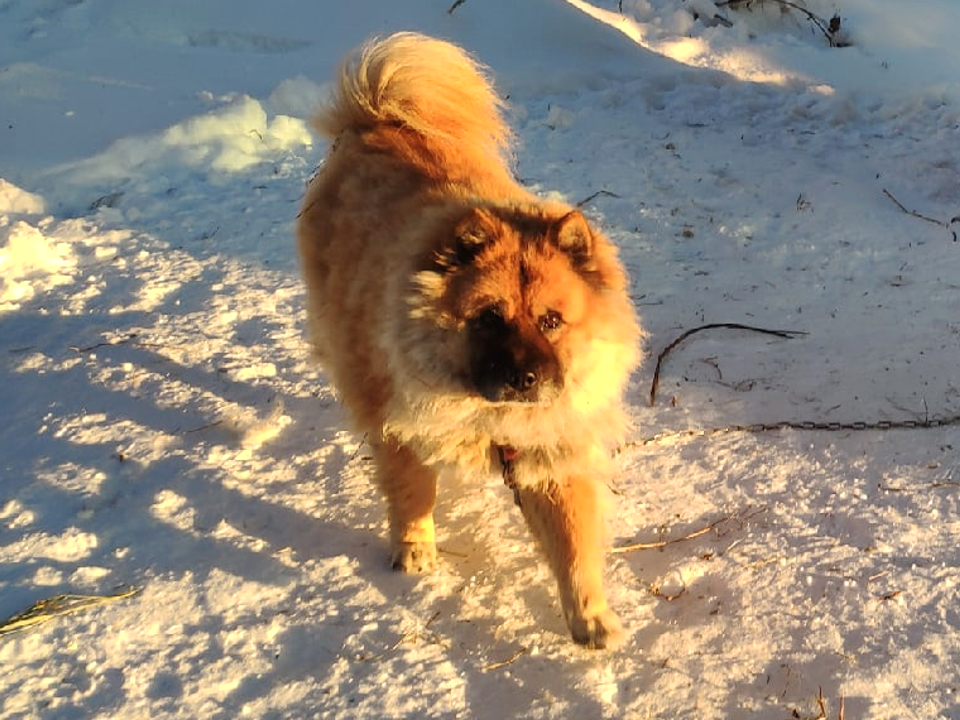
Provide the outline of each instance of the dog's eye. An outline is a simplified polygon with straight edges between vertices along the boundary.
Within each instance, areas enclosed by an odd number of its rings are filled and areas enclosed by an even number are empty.
[[[472,318],[471,322],[475,327],[486,328],[492,328],[503,325],[504,321],[502,310],[497,305],[492,305],[484,308],[476,316]]]
[[[453,258],[458,265],[465,266],[473,263],[484,247],[483,242],[472,236],[458,236],[454,247]]]
[[[540,317],[538,323],[541,331],[546,332],[559,329],[563,323],[563,319],[559,312],[548,310],[545,314]]]

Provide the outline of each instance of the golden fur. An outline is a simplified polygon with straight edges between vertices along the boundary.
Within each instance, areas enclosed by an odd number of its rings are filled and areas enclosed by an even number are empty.
[[[505,158],[511,135],[501,116],[501,103],[480,66],[457,46],[413,33],[401,33],[363,47],[344,64],[332,99],[315,120],[315,129],[334,140],[330,153],[306,195],[296,231],[308,296],[308,320],[312,343],[354,420],[373,446],[378,483],[387,500],[393,566],[411,572],[430,570],[435,562],[433,514],[438,469],[447,465],[466,473],[499,469],[498,452],[506,452],[522,512],[557,577],[563,611],[575,640],[591,647],[613,647],[621,637],[619,621],[607,605],[602,582],[604,543],[602,479],[611,471],[610,452],[627,428],[620,395],[639,357],[640,331],[626,291],[627,281],[612,244],[571,207],[535,197],[514,181]]]

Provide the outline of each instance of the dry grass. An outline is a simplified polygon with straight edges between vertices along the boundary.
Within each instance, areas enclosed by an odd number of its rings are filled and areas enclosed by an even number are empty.
[[[0,624],[0,637],[27,630],[57,617],[87,609],[100,605],[130,597],[139,592],[139,588],[132,587],[115,594],[103,596],[91,595],[63,594],[38,601],[25,610],[8,618]]]

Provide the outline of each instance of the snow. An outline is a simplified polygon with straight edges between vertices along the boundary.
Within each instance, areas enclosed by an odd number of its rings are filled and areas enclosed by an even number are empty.
[[[835,48],[801,15],[767,2],[739,12],[701,0],[614,0],[470,0],[448,14],[449,2],[368,0],[356,3],[2,0],[0,4],[0,488],[0,620],[60,593],[108,595],[134,585],[138,594],[0,637],[0,716],[7,718],[463,717],[787,718],[817,716],[855,718],[960,718],[960,473],[958,424],[924,429],[734,432],[643,440],[663,432],[788,421],[849,423],[953,418],[960,410],[960,247],[954,239],[960,213],[960,7],[950,1],[807,0],[821,18],[838,13],[850,47]],[[367,446],[349,432],[333,391],[306,353],[292,227],[304,186],[325,152],[305,124],[344,53],[370,35],[411,28],[460,42],[487,63],[510,102],[519,176],[536,191],[580,203],[621,247],[649,340],[629,397],[637,435],[622,454],[610,543],[665,540],[663,548],[610,553],[610,597],[628,632],[624,649],[592,653],[570,643],[549,577],[500,478],[473,485],[445,478],[437,511],[441,567],[429,578],[402,577],[387,568],[383,509],[370,484]],[[805,332],[791,341],[730,329],[698,334],[669,354],[655,407],[646,403],[656,354],[686,329],[718,321]]]

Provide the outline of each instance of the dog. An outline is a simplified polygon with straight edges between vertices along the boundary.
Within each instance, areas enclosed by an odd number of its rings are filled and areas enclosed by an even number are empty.
[[[603,583],[605,479],[612,472],[612,451],[629,427],[621,395],[639,359],[642,333],[627,291],[628,281],[613,244],[574,207],[538,198],[515,181],[508,160],[512,137],[486,68],[455,44],[406,31],[365,44],[345,60],[330,98],[313,121],[314,128],[332,141],[328,155],[306,191],[297,225],[297,242],[305,284],[308,331],[315,352],[374,455],[376,481],[387,503],[392,567],[411,573],[432,571],[436,562],[433,515],[439,470],[450,467],[462,473],[501,471],[557,580],[563,613],[574,641],[591,648],[614,648],[624,637],[620,621],[607,602]]]

